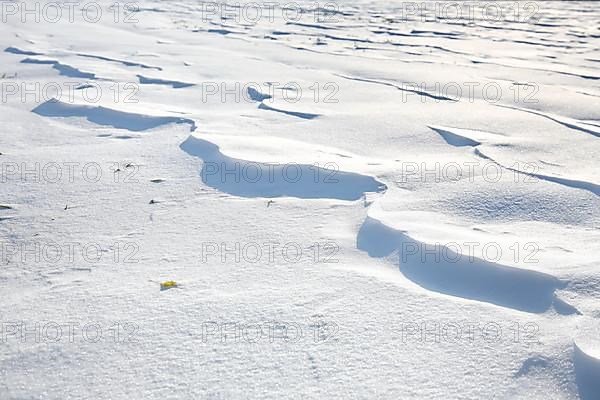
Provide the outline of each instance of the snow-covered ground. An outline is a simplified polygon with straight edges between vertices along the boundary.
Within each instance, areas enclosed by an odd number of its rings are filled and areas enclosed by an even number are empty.
[[[600,11],[594,1],[396,2],[378,1],[222,4],[191,1],[101,2],[64,3],[0,1],[0,86],[0,245],[0,399],[600,399],[600,85]],[[165,281],[176,281],[176,287],[160,289]]]

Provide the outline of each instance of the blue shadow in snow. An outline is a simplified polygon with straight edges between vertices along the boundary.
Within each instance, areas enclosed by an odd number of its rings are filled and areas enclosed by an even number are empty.
[[[597,400],[600,396],[600,360],[592,357],[583,352],[575,343],[574,345],[574,361],[576,381],[578,387],[579,395],[582,400]]]
[[[123,112],[99,106],[90,106],[70,104],[55,100],[50,100],[35,108],[32,112],[45,117],[82,117],[93,123],[106,126],[111,126],[120,129],[124,129],[137,132],[151,129],[168,124],[189,124],[192,131],[196,129],[194,121],[189,119],[174,117],[162,117]]]
[[[52,65],[53,68],[58,71],[60,75],[74,78],[91,79],[96,79],[96,74],[83,72],[76,68],[72,67],[68,65],[62,64],[57,61],[51,60],[42,60],[27,58],[23,60],[20,63],[29,64]]]
[[[556,289],[563,288],[565,284],[551,275],[507,266],[490,262],[474,257],[454,252],[451,248],[440,245],[430,245],[415,240],[403,233],[387,226],[375,219],[368,217],[363,224],[357,236],[357,247],[366,252],[372,257],[386,257],[398,252],[400,270],[408,279],[429,290],[458,297],[486,302],[501,306],[532,313],[542,313],[553,307],[558,313],[567,315],[577,313],[576,309],[555,297],[554,293]]]
[[[262,197],[266,198],[285,197],[292,197],[308,199],[327,198],[345,200],[358,200],[367,192],[378,192],[385,191],[387,186],[368,176],[310,165],[300,164],[270,164],[250,161],[228,157],[221,153],[218,146],[209,142],[190,135],[187,140],[180,145],[181,149],[193,156],[203,159],[203,165],[200,173],[202,180],[205,184],[222,192],[242,197]]]

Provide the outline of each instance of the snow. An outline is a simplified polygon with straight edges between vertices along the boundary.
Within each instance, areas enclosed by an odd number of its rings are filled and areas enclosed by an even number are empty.
[[[442,18],[432,9],[420,16],[420,4],[361,0],[339,3],[274,3],[273,16],[253,19],[252,6],[188,1],[77,3],[71,20],[66,10],[54,21],[54,2],[44,2],[27,15],[24,2],[0,2],[0,89],[0,181],[0,399],[309,399],[599,399],[600,367],[598,331],[600,292],[600,175],[598,167],[600,116],[598,9],[593,1],[494,2],[496,8],[521,7],[498,21],[483,14],[481,1],[468,19]],[[161,282],[176,281],[176,287],[161,291]],[[92,21],[96,5],[103,11],[98,21]]]

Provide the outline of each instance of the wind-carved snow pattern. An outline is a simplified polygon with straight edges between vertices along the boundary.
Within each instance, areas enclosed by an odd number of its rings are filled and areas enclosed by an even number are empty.
[[[585,190],[590,192],[597,196],[600,196],[600,185],[591,182],[542,174],[535,172],[524,171],[504,165],[484,153],[478,146],[486,143],[497,144],[507,143],[502,141],[501,135],[479,131],[455,128],[432,126],[428,126],[436,132],[449,144],[456,147],[475,147],[474,154],[484,159],[494,163],[503,168],[510,171],[540,179],[546,181],[577,189]]]
[[[311,113],[301,112],[285,110],[269,106],[261,102],[258,107],[259,109],[263,110],[272,111],[299,118],[308,120],[316,118],[320,116],[319,114],[315,114]]]
[[[369,83],[391,87],[404,92],[412,93],[428,98],[435,100],[442,101],[456,102],[457,100],[443,95],[419,89],[416,85],[401,85],[394,83],[381,80],[365,78],[342,75],[338,74],[341,78],[361,82]]]
[[[272,96],[268,94],[265,94],[253,87],[247,87],[247,94],[251,101],[259,102],[258,109],[280,113],[297,118],[309,120],[314,119],[321,116],[319,114],[300,112],[290,110],[286,110],[266,105],[264,102],[266,100],[272,99]]]
[[[357,247],[366,252],[372,257],[387,257],[393,254],[398,257],[399,269],[405,277],[426,289],[453,296],[486,302],[531,313],[543,313],[553,308],[560,314],[576,314],[577,310],[555,297],[555,290],[563,288],[565,283],[550,275],[511,267],[486,261],[478,258],[456,253],[448,247],[420,242],[401,232],[387,226],[378,220],[368,216],[359,231],[357,238]]]
[[[480,145],[482,143],[454,133],[446,129],[430,126],[431,129],[435,131],[449,144],[453,146],[459,147],[463,147],[468,146],[472,147]]]
[[[18,55],[22,55],[37,56],[43,55],[42,53],[38,53],[33,51],[24,50],[14,47],[11,46],[4,49],[5,52]]]
[[[268,99],[271,99],[272,97],[271,95],[265,94],[256,89],[252,87],[248,87],[247,89],[247,93],[250,99],[257,102],[261,102]]]
[[[118,59],[109,57],[82,53],[78,53],[77,56],[86,58],[90,58],[98,60],[111,62],[121,64],[128,67],[138,67],[144,69],[151,69],[159,71],[163,71],[161,67],[151,66],[146,64]]]
[[[587,320],[579,326],[580,329],[573,344],[573,362],[575,371],[576,381],[579,390],[579,395],[582,400],[596,400],[600,391],[600,381],[598,378],[600,375],[600,349],[597,344],[598,330],[599,325],[596,320]]]
[[[89,121],[96,124],[106,126],[137,132],[144,131],[170,124],[186,124],[190,125],[190,130],[194,131],[196,128],[194,120],[179,117],[161,116],[155,116],[125,112],[99,106],[82,105],[65,103],[54,99],[46,102],[35,108],[32,112],[45,117],[64,118],[84,118]]]
[[[191,155],[201,158],[204,164],[200,173],[202,180],[205,184],[222,192],[242,197],[263,197],[267,198],[286,197],[293,197],[305,199],[315,199],[324,198],[346,200],[357,200],[361,198],[368,192],[381,192],[386,190],[386,186],[371,177],[354,173],[339,171],[306,164],[271,164],[233,158],[227,156],[222,153],[217,145],[194,136],[190,136],[186,141],[181,144],[181,149]]]
[[[96,79],[96,74],[84,72],[76,68],[69,65],[63,64],[55,60],[48,59],[26,58],[20,62],[26,64],[31,64],[52,65],[52,69],[53,68],[58,71],[60,75],[74,78],[89,79]]]
[[[555,122],[571,129],[591,134],[597,137],[600,137],[600,129],[594,129],[583,126],[585,122],[575,120],[571,118],[564,117],[529,109],[518,107],[502,105],[497,105],[497,106],[511,109],[529,113],[540,116]]]
[[[172,80],[168,80],[156,78],[151,78],[140,75],[137,75],[138,79],[141,84],[150,84],[170,86],[175,89],[191,87],[195,85],[194,84]]]

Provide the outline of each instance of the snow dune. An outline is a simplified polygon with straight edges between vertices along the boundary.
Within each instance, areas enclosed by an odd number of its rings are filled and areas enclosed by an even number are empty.
[[[419,242],[402,233],[386,226],[379,221],[369,217],[362,225],[357,238],[357,247],[373,257],[387,257],[393,253],[398,259],[399,269],[408,279],[429,290],[463,298],[481,301],[532,313],[543,313],[554,307],[558,313],[567,315],[577,313],[574,308],[557,299],[554,294],[556,289],[564,288],[566,284],[549,275],[500,265],[463,254],[458,254],[449,247]]]
[[[232,158],[221,153],[218,146],[195,136],[191,136],[181,144],[181,149],[191,155],[201,158],[204,163],[200,175],[204,183],[222,192],[241,197],[262,197],[266,198],[287,197],[293,197],[305,199],[315,199],[324,198],[346,200],[350,201],[362,199],[367,192],[381,192],[387,189],[385,185],[371,177],[349,172],[339,171],[333,168],[329,169],[315,165],[309,165],[292,163],[272,164]]]
[[[21,63],[26,64],[31,64],[50,65],[62,75],[69,77],[75,78],[88,79],[96,79],[96,74],[84,72],[76,68],[69,65],[63,64],[55,60],[48,59],[27,58],[21,61]]]
[[[511,145],[515,141],[500,135],[479,131],[461,129],[430,126],[430,128],[442,136],[447,143],[455,147],[478,147],[483,144],[496,146]],[[484,159],[493,162],[503,168],[521,174],[573,188],[585,190],[590,192],[597,196],[600,196],[600,185],[592,182],[555,176],[548,175],[530,171],[521,170],[508,166],[502,164],[486,154],[478,148],[476,148],[473,153]]]
[[[95,106],[71,104],[55,100],[50,100],[37,107],[32,111],[40,116],[58,118],[83,118],[95,124],[117,128],[137,132],[149,130],[165,125],[172,124],[189,124],[192,131],[196,129],[194,121],[179,117],[163,117],[132,113],[120,111],[100,106]]]

